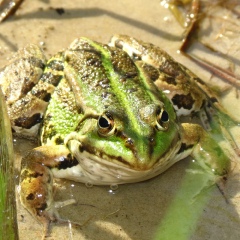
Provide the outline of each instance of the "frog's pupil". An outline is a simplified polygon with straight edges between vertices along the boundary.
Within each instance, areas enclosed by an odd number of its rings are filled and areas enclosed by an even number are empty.
[[[106,118],[102,117],[100,117],[99,120],[99,126],[102,128],[108,128],[110,126],[109,122]]]
[[[164,110],[162,113],[161,118],[162,123],[163,122],[167,122],[169,119],[168,113]]]

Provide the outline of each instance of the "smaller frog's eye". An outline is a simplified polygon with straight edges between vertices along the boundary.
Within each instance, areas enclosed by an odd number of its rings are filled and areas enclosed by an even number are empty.
[[[105,113],[100,116],[99,115],[98,122],[98,133],[103,136],[109,136],[113,134],[114,132],[114,120],[110,113],[107,112]]]
[[[157,122],[156,127],[158,130],[162,130],[163,131],[168,129],[169,123],[169,116],[166,110],[162,109],[159,108],[157,111]]]

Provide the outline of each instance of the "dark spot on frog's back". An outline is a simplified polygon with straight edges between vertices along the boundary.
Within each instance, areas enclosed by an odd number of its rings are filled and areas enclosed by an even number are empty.
[[[42,121],[42,117],[41,117],[40,113],[37,113],[32,116],[30,117],[22,117],[15,120],[14,122],[16,126],[21,127],[28,129],[29,129],[35,125],[41,122]]]
[[[169,77],[171,76],[167,77],[164,79],[168,84],[173,85],[177,85],[177,83],[174,77]]]
[[[57,86],[60,81],[62,78],[62,76],[60,75],[56,75],[51,73],[51,72],[48,72],[44,73],[42,77],[42,81],[52,84],[53,86]]]
[[[176,94],[172,99],[173,104],[177,106],[179,109],[182,108],[190,110],[192,108],[194,101],[194,100],[191,95],[191,93],[190,93],[186,95],[184,95]]]
[[[45,67],[45,65],[42,59],[36,58],[32,56],[33,57],[30,57],[27,59],[30,64],[35,67],[37,67],[41,69],[44,69]]]
[[[156,81],[159,77],[159,71],[154,67],[148,64],[144,64],[143,67],[144,70],[148,75],[152,81]]]
[[[42,99],[43,101],[48,102],[49,102],[51,98],[51,94],[50,93],[46,93]]]
[[[48,67],[54,70],[59,71],[63,71],[64,69],[64,67],[63,62],[55,59],[51,60],[48,64]]]
[[[87,65],[90,66],[100,67],[101,65],[101,60],[98,58],[89,58],[87,61]]]
[[[46,102],[49,102],[51,98],[51,94],[49,93],[44,89],[34,89],[34,91],[32,91],[32,94],[38,98],[41,99]]]
[[[22,94],[25,95],[36,85],[32,82],[28,80],[30,79],[27,78],[25,78],[24,85],[22,89]]]

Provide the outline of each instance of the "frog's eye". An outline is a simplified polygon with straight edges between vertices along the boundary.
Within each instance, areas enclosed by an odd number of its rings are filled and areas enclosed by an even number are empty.
[[[103,114],[98,118],[98,133],[103,136],[109,136],[113,134],[114,132],[114,120],[112,116],[109,112],[107,112]]]
[[[159,130],[167,130],[169,125],[169,116],[166,110],[162,109],[159,108],[157,111],[157,119],[156,128]]]

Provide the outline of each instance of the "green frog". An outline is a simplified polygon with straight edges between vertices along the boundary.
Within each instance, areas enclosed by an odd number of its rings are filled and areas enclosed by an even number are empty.
[[[53,178],[64,178],[80,182],[98,185],[122,184],[143,181],[157,176],[178,161],[190,155],[201,165],[203,169],[213,176],[213,183],[225,177],[230,169],[230,159],[210,134],[199,124],[180,121],[181,117],[193,115],[203,110],[213,120],[215,111],[225,117],[224,111],[216,98],[199,78],[184,66],[177,62],[164,51],[158,47],[124,35],[113,36],[109,44],[102,44],[86,38],[77,39],[64,51],[58,53],[47,62],[41,49],[34,45],[30,45],[18,52],[10,65],[3,70],[0,75],[0,84],[5,96],[13,131],[18,135],[31,138],[39,137],[42,145],[29,152],[23,157],[20,182],[20,198],[23,205],[39,220],[44,223],[58,219],[57,211],[54,206],[53,191]]]

